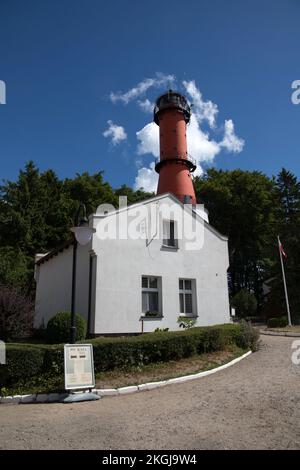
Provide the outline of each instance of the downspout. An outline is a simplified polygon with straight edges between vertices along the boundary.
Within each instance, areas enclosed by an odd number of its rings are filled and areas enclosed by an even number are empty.
[[[89,277],[88,296],[88,312],[87,331],[87,337],[90,337],[91,316],[92,294],[92,288],[93,282],[92,284],[93,278],[93,255],[90,255],[89,260]]]

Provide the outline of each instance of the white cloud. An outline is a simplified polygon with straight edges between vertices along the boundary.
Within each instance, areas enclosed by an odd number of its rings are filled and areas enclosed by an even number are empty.
[[[108,125],[108,129],[104,131],[102,135],[106,138],[111,138],[112,145],[116,145],[122,141],[123,141],[127,139],[127,135],[125,131],[124,127],[118,125],[113,123],[113,121],[109,120],[107,121]]]
[[[146,125],[146,126],[136,133],[137,138],[139,142],[138,144],[137,151],[138,155],[151,154],[157,158],[159,155],[159,127],[155,123],[151,122]]]
[[[156,173],[154,168],[155,166],[154,162],[152,162],[149,168],[144,167],[138,170],[138,173],[135,179],[134,189],[138,189],[142,188],[146,191],[149,192],[156,192],[158,179],[158,174]]]
[[[195,115],[192,113],[190,122],[187,128],[187,140],[188,154],[192,156],[197,162],[197,164],[202,161],[212,162],[215,157],[220,151],[220,147],[218,143],[213,140],[209,140],[209,135],[203,132],[200,127]]]
[[[244,140],[236,136],[234,130],[234,126],[233,122],[230,118],[229,120],[225,120],[224,127],[224,135],[223,139],[220,143],[220,146],[225,148],[230,152],[236,153],[240,153],[243,149],[244,145]]]
[[[155,104],[149,101],[151,100],[148,99],[146,99],[142,101],[140,100],[138,100],[138,104],[141,110],[146,113],[153,113],[154,108]]]
[[[110,98],[113,103],[120,101],[126,105],[131,101],[137,98],[145,93],[149,88],[154,87],[158,87],[169,86],[175,81],[175,77],[172,75],[167,75],[160,73],[156,73],[156,78],[148,78],[137,84],[136,86],[124,93],[118,92],[117,93],[111,92],[110,94]]]
[[[187,142],[189,155],[195,159],[197,164],[197,168],[193,175],[200,175],[203,171],[201,166],[201,162],[213,162],[214,158],[224,149],[233,153],[238,153],[242,151],[244,146],[244,140],[238,137],[235,133],[233,121],[230,119],[224,121],[224,134],[222,140],[218,141],[211,134],[216,130],[217,126],[216,120],[219,111],[217,105],[210,100],[204,101],[201,91],[197,88],[195,80],[182,82],[187,94],[193,105],[191,118],[187,130]],[[126,105],[131,101],[135,101],[141,110],[146,113],[152,113],[155,105],[145,96],[147,91],[152,87],[162,87],[169,88],[176,80],[175,76],[158,73],[154,78],[147,78],[139,83],[131,89],[123,93],[119,92],[110,94],[110,98],[113,103],[120,102]],[[157,159],[159,156],[159,128],[155,123],[150,122],[137,132],[136,135],[138,141],[137,150],[138,155],[152,154]],[[135,188],[143,187],[146,191],[156,191],[158,176],[155,172],[153,163],[148,167],[143,167],[140,158],[136,164],[138,168],[138,173],[135,180]],[[115,125],[109,120],[109,129],[102,134],[106,137],[112,137],[112,143],[115,144],[127,138],[124,128]],[[209,132],[203,131],[203,126],[206,122],[209,127]]]
[[[199,123],[206,120],[211,128],[215,127],[216,117],[218,113],[218,106],[211,101],[205,101],[203,100],[201,91],[196,87],[195,81],[183,81],[183,85],[185,88],[188,94],[192,100],[193,108],[192,110]]]

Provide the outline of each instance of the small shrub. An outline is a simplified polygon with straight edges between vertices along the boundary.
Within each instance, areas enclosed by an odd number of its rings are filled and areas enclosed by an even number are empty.
[[[207,330],[206,335],[206,343],[207,347],[206,351],[208,352],[221,350],[224,349],[226,343],[226,339],[224,334],[222,330],[218,328],[217,328],[212,327]]]
[[[180,328],[187,329],[193,328],[194,327],[196,323],[196,319],[194,318],[190,318],[182,316],[179,316],[177,320],[177,324],[178,323]]]
[[[156,328],[154,332],[157,332],[155,333],[160,332],[165,332],[169,331],[169,328],[165,328],[161,329],[162,328]]]
[[[231,304],[236,310],[236,315],[240,317],[254,316],[256,312],[257,308],[257,301],[255,295],[245,289],[241,289],[232,299]]]
[[[53,317],[49,321],[47,325],[46,332],[46,339],[49,344],[67,343],[70,337],[71,317],[71,312],[59,312]],[[80,315],[76,314],[75,316],[76,332],[76,341],[84,340],[86,336],[87,324],[86,320]]]
[[[18,289],[13,287],[0,286],[0,338],[5,341],[13,339],[18,339],[27,336],[31,333],[34,311],[34,304],[33,300]]]
[[[244,349],[249,349],[253,351],[257,351],[259,347],[259,338],[260,334],[258,330],[252,326],[249,322],[242,320],[240,323],[240,333],[237,337],[237,341],[236,342],[237,346],[238,346]]]
[[[267,321],[267,326],[271,328],[282,327],[286,327],[288,324],[288,319],[286,316],[282,316],[282,317],[269,318]]]

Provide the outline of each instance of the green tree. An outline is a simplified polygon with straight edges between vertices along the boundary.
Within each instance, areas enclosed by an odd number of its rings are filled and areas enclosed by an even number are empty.
[[[246,317],[253,316],[256,314],[257,310],[257,301],[253,293],[250,292],[245,289],[242,289],[233,297],[231,301],[231,305],[236,309],[236,313],[238,317]]]
[[[32,280],[33,260],[31,257],[27,257],[20,249],[13,247],[9,246],[0,247],[0,285],[17,287],[22,290],[27,291],[32,284],[33,278]]]
[[[112,188],[108,183],[103,181],[103,172],[99,172],[92,175],[86,172],[82,173],[76,175],[75,179],[65,179],[63,183],[63,190],[66,197],[70,204],[70,213],[75,213],[78,201],[82,202],[86,205],[87,213],[90,214],[96,211],[97,207],[101,204],[105,203],[114,205],[116,208],[117,202],[117,198]]]
[[[277,200],[275,207],[276,221],[276,230],[284,247],[287,257],[283,259],[287,283],[292,319],[294,323],[300,321],[300,296],[299,292],[300,278],[300,183],[292,172],[283,168],[276,178],[275,193]],[[286,315],[286,307],[282,276],[281,266],[277,242],[275,235],[272,246],[273,250],[273,261],[269,285],[270,290],[266,307],[266,313],[267,317],[272,317]]]
[[[141,189],[139,189],[135,191],[131,188],[125,185],[122,185],[121,187],[115,190],[115,194],[117,197],[122,196],[126,196],[128,205],[131,204],[141,201],[145,200],[154,196],[154,193],[152,193],[146,192]]]
[[[229,237],[229,255],[230,265],[228,273],[230,292],[233,296],[243,288],[253,292],[261,304],[263,297],[263,282],[269,275],[271,260],[270,240],[274,239],[274,230],[275,216],[274,212],[275,198],[274,192],[275,182],[271,179],[259,172],[251,172],[239,170],[227,171],[209,169],[205,175],[195,178],[195,187],[198,200],[203,201],[209,212],[210,223],[222,233]]]
[[[62,184],[51,169],[41,174],[31,161],[26,166],[24,171],[20,171],[17,182],[6,182],[0,188],[1,203],[0,210],[0,245],[4,246],[7,245],[20,250],[26,255],[33,256],[38,251],[44,251],[54,246],[60,240],[65,237],[66,229],[69,223],[69,207],[62,191]]]

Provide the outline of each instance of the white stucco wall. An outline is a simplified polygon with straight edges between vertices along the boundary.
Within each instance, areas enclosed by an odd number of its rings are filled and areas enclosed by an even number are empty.
[[[73,247],[72,245],[43,263],[36,266],[36,291],[34,327],[37,328],[42,325],[46,326],[49,319],[59,311],[70,311],[71,307],[72,266]],[[88,312],[89,267],[89,255],[90,245],[86,246],[78,246],[77,255],[76,297],[76,312],[87,318]]]
[[[87,318],[88,314],[89,280],[89,265],[90,253],[94,256],[92,275],[91,315],[90,332],[96,334],[138,333],[152,331],[158,328],[178,329],[177,319],[180,314],[179,305],[179,278],[194,279],[196,288],[195,302],[197,307],[197,325],[210,325],[230,322],[227,279],[228,257],[227,239],[219,234],[206,223],[191,215],[204,230],[204,243],[202,249],[187,251],[185,247],[185,240],[179,240],[178,250],[162,249],[162,232],[157,240],[148,235],[148,239],[99,239],[95,233],[91,243],[84,247],[78,246],[76,294],[76,311]],[[37,267],[36,311],[35,326],[46,325],[49,319],[60,310],[70,311],[71,305],[72,260],[73,246],[71,246]],[[143,275],[160,277],[162,284],[162,319],[145,319],[141,321],[142,311],[141,279]],[[172,206],[177,199],[168,196],[154,198],[155,211],[158,214],[156,228],[161,228],[163,216],[161,218],[163,204]],[[100,212],[90,219],[95,228],[104,220]],[[104,217],[110,224],[120,220],[120,213],[115,213]],[[149,219],[140,226],[141,232],[148,231]],[[179,212],[172,217],[175,221],[180,215],[183,207],[176,201]],[[129,214],[136,210],[134,206],[128,208]],[[153,204],[153,199],[143,204]],[[154,212],[151,216],[153,222]]]
[[[179,307],[179,278],[196,279],[197,325],[208,325],[225,323],[230,322],[227,280],[228,256],[227,239],[218,235],[205,223],[204,232],[204,244],[202,249],[195,251],[185,251],[184,246],[184,240],[179,240],[179,250],[162,250],[162,239],[155,239],[147,246],[145,240],[99,240],[96,235],[93,239],[93,249],[97,256],[97,274],[94,333],[99,334],[124,333],[137,333],[142,331],[141,281],[142,275],[162,277],[162,308],[163,318],[159,320],[144,319],[143,331],[153,331],[156,327],[174,330],[178,329],[177,319],[180,314]],[[174,199],[166,197],[164,203],[174,204]],[[114,218],[119,218],[120,214],[107,216],[114,224]],[[94,223],[95,229],[101,219],[94,217]],[[156,208],[160,212],[161,203]]]

